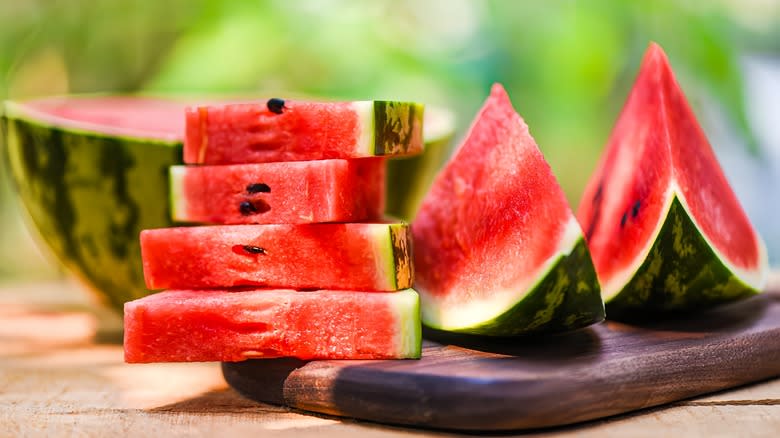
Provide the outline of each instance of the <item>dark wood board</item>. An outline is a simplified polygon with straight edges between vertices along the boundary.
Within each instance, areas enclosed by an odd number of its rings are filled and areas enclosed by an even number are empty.
[[[557,426],[605,417],[663,404],[780,375],[780,293],[766,293],[751,299],[697,314],[652,322],[628,324],[610,321],[574,333],[536,338],[495,339],[475,338],[427,332],[426,336],[437,340],[425,342],[422,360],[416,361],[303,361],[287,359],[259,360],[223,364],[223,373],[228,383],[245,396],[260,401],[286,405],[294,408],[385,423],[454,430],[500,431]]]

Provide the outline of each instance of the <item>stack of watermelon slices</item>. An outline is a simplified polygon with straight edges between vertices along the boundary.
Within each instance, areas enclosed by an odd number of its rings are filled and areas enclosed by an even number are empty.
[[[239,361],[251,358],[294,357],[305,359],[384,359],[421,357],[421,328],[418,293],[410,288],[414,279],[409,224],[383,218],[386,157],[412,155],[422,151],[422,105],[403,102],[316,103],[271,99],[265,102],[189,108],[186,114],[185,165],[170,168],[172,216],[179,221],[202,224],[198,226],[144,230],[140,237],[146,287],[168,290],[125,304],[125,358],[127,362]]]

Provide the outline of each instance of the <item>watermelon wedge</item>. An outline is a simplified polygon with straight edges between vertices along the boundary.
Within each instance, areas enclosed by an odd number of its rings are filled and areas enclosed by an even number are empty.
[[[325,224],[223,225],[156,229],[143,231],[140,236],[144,272],[147,286],[151,289],[182,288],[214,288],[240,286],[257,286],[302,289],[333,289],[383,291],[393,291],[411,287],[413,276],[409,226],[404,223],[348,223],[344,224]]]
[[[224,361],[232,362],[255,358],[296,357],[302,359],[418,359],[421,354],[421,335],[419,313],[419,296],[411,289],[390,293],[322,290],[306,292],[261,289],[237,291],[211,290],[176,290],[162,292],[125,304],[124,329],[125,362],[134,363],[167,362]]]
[[[385,173],[386,161],[382,159],[341,160],[337,159],[293,162],[211,166],[174,166],[170,168],[171,206],[174,220],[185,222],[245,224],[351,222],[372,220],[381,218],[384,208]]]
[[[413,223],[416,280],[415,286],[421,297],[423,323],[437,329],[495,336],[506,336],[537,332],[550,332],[576,329],[603,320],[604,312],[598,281],[580,228],[553,174],[520,116],[515,111],[504,89],[496,83],[463,143],[435,180]]]
[[[191,164],[229,164],[386,156],[413,155],[423,151],[422,124],[424,107],[416,103],[381,101],[345,102],[317,102],[286,100],[273,98],[261,103],[247,103],[205,106],[188,108],[186,115],[186,133],[183,162]]]
[[[615,127],[596,171],[586,187],[578,212],[603,288],[603,294],[610,313],[693,310],[734,300],[760,292],[769,273],[765,247],[740,205],[725,176],[675,77],[664,52],[657,44],[651,44],[646,53],[636,81]]]

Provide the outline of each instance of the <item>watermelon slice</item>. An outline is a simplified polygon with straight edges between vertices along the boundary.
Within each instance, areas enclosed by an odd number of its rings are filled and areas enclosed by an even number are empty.
[[[233,224],[249,223],[265,224],[286,223],[356,222],[381,218],[384,207],[386,161],[382,159],[341,160],[337,159],[294,162],[212,166],[173,166],[170,171],[172,216],[176,221]]]
[[[241,361],[252,358],[297,357],[303,359],[392,359],[419,358],[421,354],[421,334],[419,314],[419,297],[414,290],[408,289],[394,293],[373,293],[325,290],[306,292],[261,289],[240,291],[202,290],[174,290],[159,293],[125,304],[124,329],[125,360],[132,363],[214,361]]]
[[[410,287],[413,277],[409,226],[404,223],[349,223],[345,224],[320,224],[232,225],[168,228],[142,231],[140,238],[146,285],[151,289],[182,288],[211,288],[241,286],[257,286],[302,289],[337,289],[383,291],[393,291]]]
[[[586,188],[577,214],[585,230],[610,314],[635,310],[646,311],[691,310],[730,301],[759,292],[767,279],[768,261],[764,245],[745,214],[721,169],[709,144],[676,80],[663,50],[657,44],[651,44],[646,53],[635,84],[619,118],[596,171]]]
[[[349,102],[316,102],[271,99],[262,103],[246,103],[195,107],[187,109],[184,162],[192,164],[227,164],[383,156],[415,155],[423,151],[422,123],[423,106],[415,103],[379,101]]]
[[[554,176],[523,121],[515,111],[504,89],[496,84],[458,151],[435,180],[413,223],[415,254],[416,287],[421,297],[423,323],[441,330],[500,336],[577,329],[604,319],[604,309],[595,272],[579,226]]]

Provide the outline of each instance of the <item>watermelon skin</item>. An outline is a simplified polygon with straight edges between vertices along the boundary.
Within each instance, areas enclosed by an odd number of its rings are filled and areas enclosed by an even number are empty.
[[[768,276],[768,261],[764,245],[744,212],[721,169],[709,143],[675,78],[665,54],[657,44],[651,44],[647,51],[634,86],[614,129],[597,169],[587,186],[578,211],[602,286],[602,291],[609,313],[618,316],[644,315],[648,312],[690,311],[736,300],[760,292]]]
[[[611,298],[607,303],[608,314],[612,317],[630,317],[641,309],[642,315],[670,312],[682,312],[706,308],[756,295],[760,291],[748,285],[725,265],[702,235],[683,206],[679,198],[675,196],[666,218],[656,239],[645,260],[620,293]]]
[[[123,302],[149,294],[144,285],[138,235],[142,229],[168,226],[172,225],[167,199],[160,191],[167,187],[167,167],[181,162],[182,145],[154,127],[142,132],[117,131],[109,135],[97,131],[96,125],[73,125],[71,121],[34,112],[39,107],[51,112],[73,100],[48,99],[27,104],[7,103],[4,116],[6,156],[11,176],[29,219],[41,238],[61,263],[114,309],[121,310]],[[132,101],[135,108],[154,107],[160,102],[125,98],[118,103]],[[109,98],[93,98],[92,103],[97,107],[108,107],[117,101]],[[183,112],[185,104],[168,103]],[[175,130],[176,121],[170,123]]]
[[[424,122],[424,133],[425,145],[423,153],[412,157],[389,159],[387,165],[386,214],[406,220],[412,220],[429,189],[436,175],[450,154],[450,148],[455,132],[455,118],[453,113],[441,108],[432,108],[426,107]]]
[[[422,123],[424,107],[416,103],[383,101],[365,102],[330,102],[284,101],[284,107],[272,112],[270,101],[261,103],[247,103],[193,107],[187,109],[184,162],[190,164],[227,164],[362,158],[378,156],[399,156],[420,154],[423,149]]]
[[[532,333],[565,331],[586,326],[604,319],[604,307],[588,251],[584,249],[582,232],[560,187],[522,119],[515,111],[504,89],[496,83],[463,143],[435,180],[413,223],[416,280],[415,287],[421,295],[423,324],[442,330],[494,336],[508,336]]]
[[[295,357],[306,360],[313,359],[418,359],[421,355],[421,327],[419,315],[419,295],[412,289],[391,293],[368,293],[360,291],[325,290],[302,292],[287,290],[260,289],[236,291],[212,290],[174,290],[162,292],[125,304],[124,339],[125,361],[130,363],[215,361],[232,362],[258,358]]]
[[[356,160],[324,160],[293,162],[211,166],[173,166],[170,171],[172,216],[174,220],[184,222],[235,224],[260,224],[346,222],[355,222],[381,219],[384,209],[386,161],[382,159],[360,159]]]
[[[309,224],[237,225],[187,227],[146,230],[140,234],[141,247],[146,284],[149,289],[188,288],[214,288],[240,286],[256,286],[301,289],[339,289],[381,291],[393,291],[411,287],[413,276],[410,233],[408,225],[404,223],[350,223],[346,224]]]

